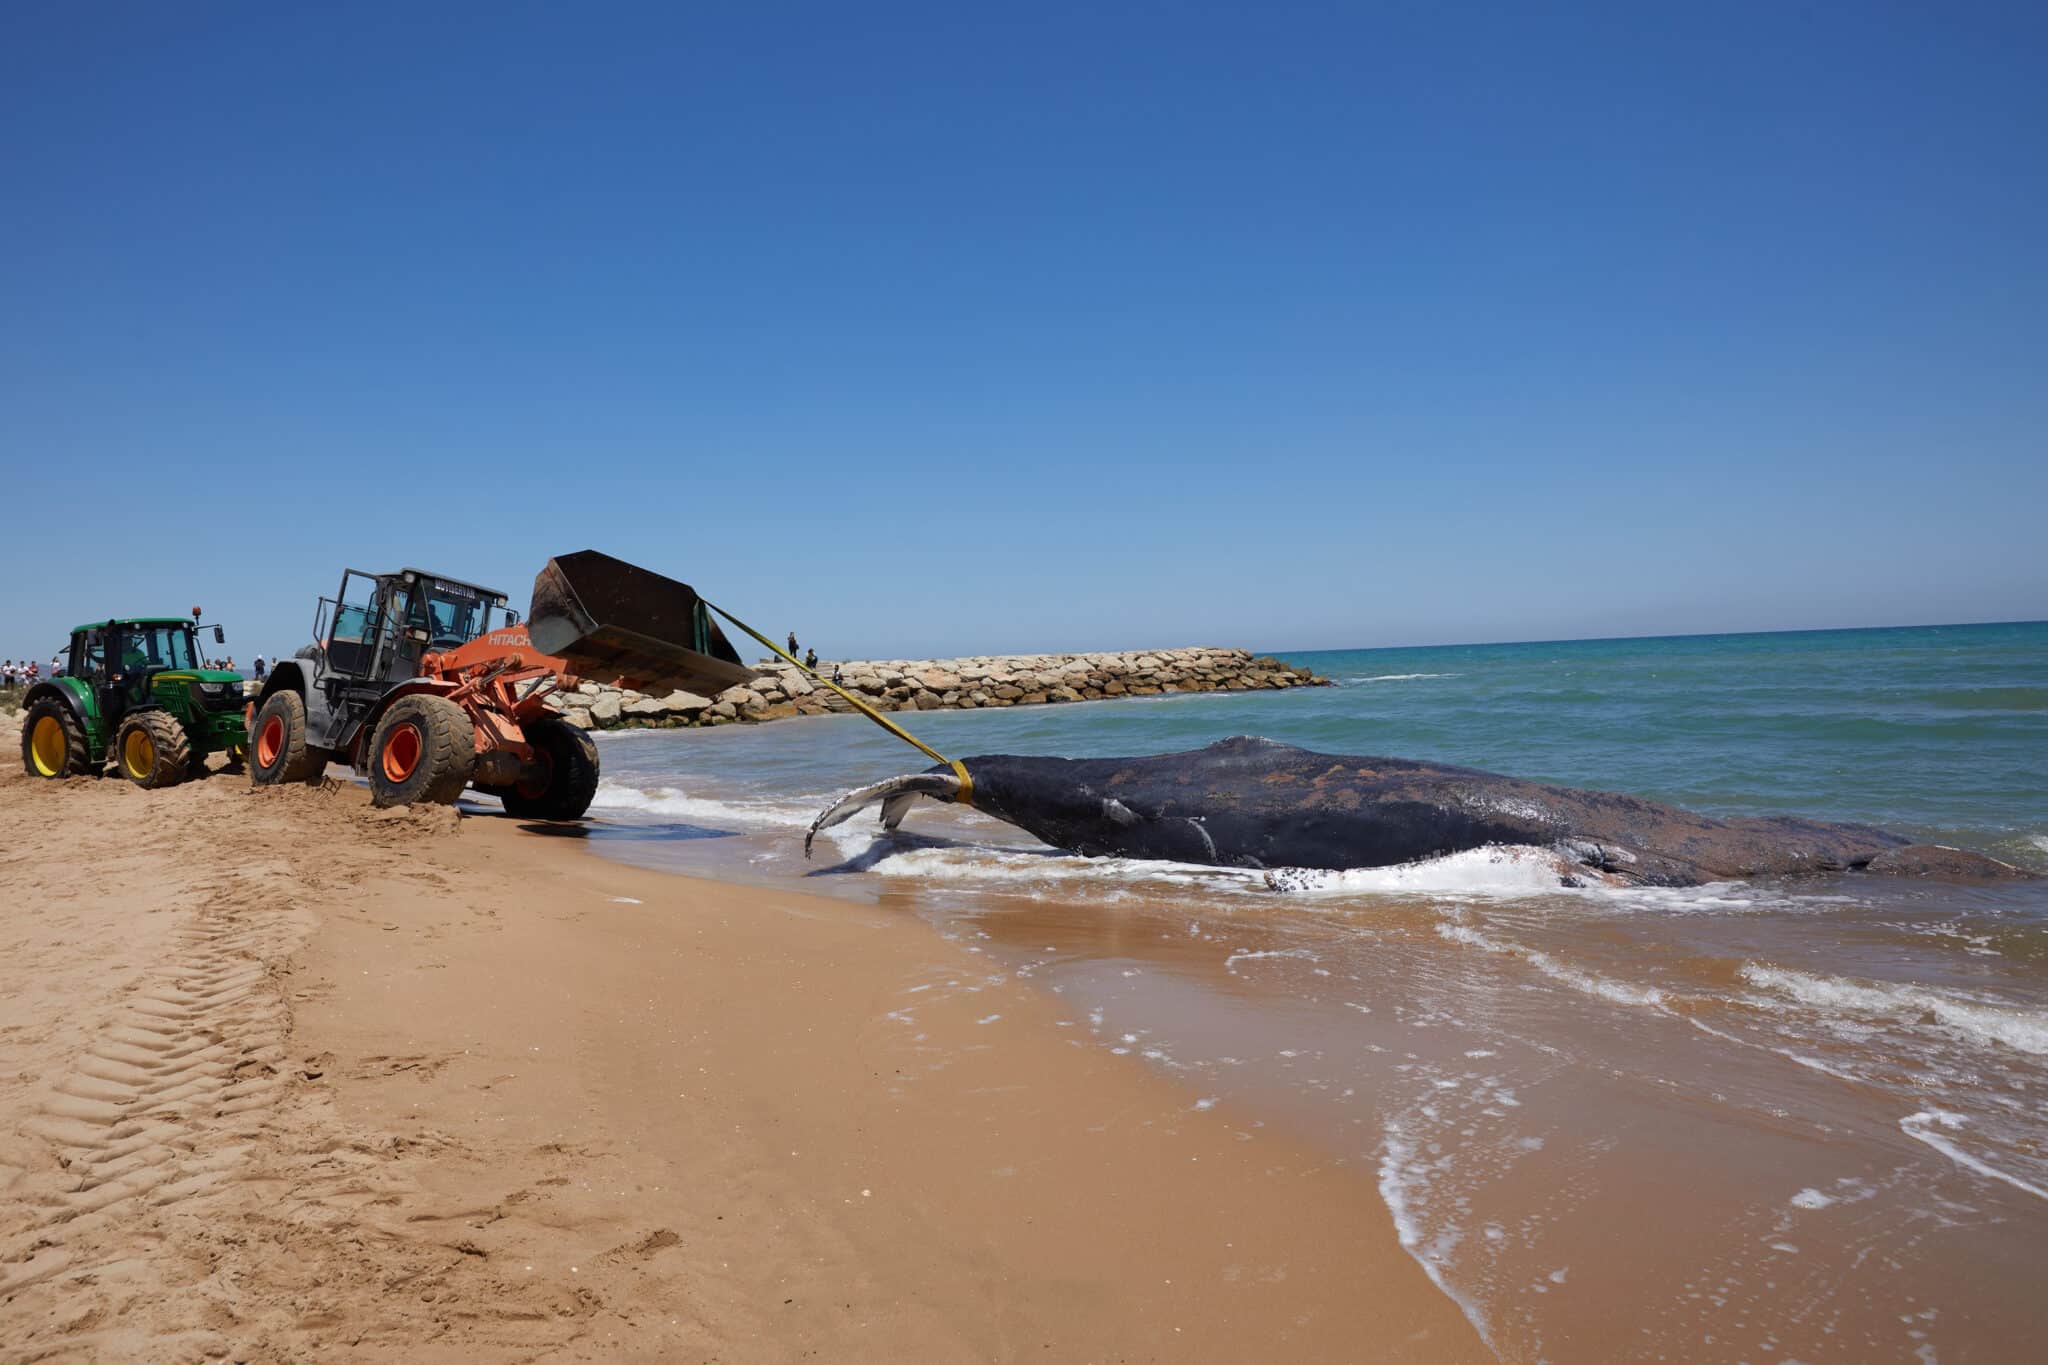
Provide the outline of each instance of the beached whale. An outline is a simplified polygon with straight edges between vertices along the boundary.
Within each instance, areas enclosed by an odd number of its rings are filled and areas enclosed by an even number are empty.
[[[919,797],[962,803],[1027,831],[1049,845],[1089,856],[1115,856],[1267,870],[1385,867],[1488,846],[1538,846],[1557,855],[1561,879],[1680,886],[1725,879],[1861,872],[1995,878],[2030,875],[1983,855],[1912,841],[1873,827],[1777,817],[1722,820],[1631,796],[1542,784],[1474,769],[1395,758],[1328,755],[1253,737],[1239,737],[1194,751],[1135,758],[1072,759],[1001,755],[976,757],[855,790],[819,815],[806,838],[807,856],[816,833],[880,802],[884,827],[894,830]]]

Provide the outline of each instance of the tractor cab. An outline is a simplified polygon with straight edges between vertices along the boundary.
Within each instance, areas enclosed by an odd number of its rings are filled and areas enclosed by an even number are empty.
[[[319,600],[314,635],[324,653],[325,674],[337,681],[380,686],[420,676],[425,655],[452,650],[495,629],[518,623],[502,592],[413,568],[379,574],[347,569],[336,596]]]
[[[239,705],[240,676],[207,665],[195,622],[179,618],[138,618],[106,621],[74,628],[66,674],[94,691],[102,715],[117,719],[131,709],[157,704],[160,680],[181,694],[196,688],[202,704]],[[225,640],[221,627],[214,626],[216,642]]]

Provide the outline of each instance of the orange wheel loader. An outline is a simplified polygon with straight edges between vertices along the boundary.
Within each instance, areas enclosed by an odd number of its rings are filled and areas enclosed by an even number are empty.
[[[501,592],[411,567],[387,574],[346,569],[336,596],[318,602],[312,644],[274,667],[249,715],[248,771],[256,786],[319,780],[330,762],[345,762],[367,778],[376,806],[454,802],[468,786],[497,797],[512,816],[551,820],[574,820],[585,814],[599,783],[599,753],[587,734],[548,708],[547,697],[583,677],[659,694],[683,688],[710,694],[753,678],[691,587],[593,550],[552,558],[536,579],[529,617],[524,623]]]

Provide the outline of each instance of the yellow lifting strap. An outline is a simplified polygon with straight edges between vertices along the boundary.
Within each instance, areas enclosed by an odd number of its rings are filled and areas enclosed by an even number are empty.
[[[865,716],[895,736],[919,750],[937,762],[950,766],[961,782],[956,802],[970,805],[973,787],[972,780],[963,762],[949,759],[921,741],[869,704],[866,700],[812,669],[760,632],[723,609],[706,601],[704,605],[780,657],[844,699]]]

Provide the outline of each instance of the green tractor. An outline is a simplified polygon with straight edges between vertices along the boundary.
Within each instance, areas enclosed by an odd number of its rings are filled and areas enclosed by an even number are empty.
[[[66,674],[36,684],[23,698],[22,758],[28,775],[50,778],[101,774],[110,758],[127,777],[146,788],[168,787],[202,772],[208,754],[226,751],[231,769],[243,763],[247,744],[243,680],[239,674],[207,667],[199,646],[196,609],[193,622],[178,618],[115,619],[74,628]],[[220,626],[213,627],[216,644],[225,641]]]

